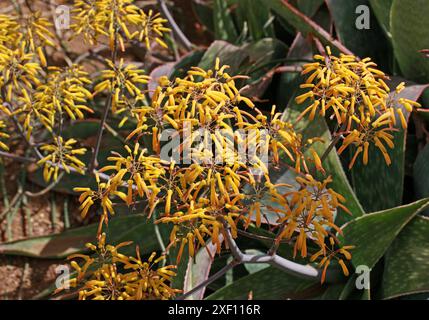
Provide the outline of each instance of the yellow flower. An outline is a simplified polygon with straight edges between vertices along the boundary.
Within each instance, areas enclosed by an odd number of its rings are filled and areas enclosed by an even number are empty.
[[[134,0],[91,0],[87,1],[81,0],[74,0],[73,18],[74,24],[70,27],[74,30],[73,38],[82,33],[85,40],[92,45],[98,42],[99,36],[104,36],[108,38],[110,47],[113,51],[118,44],[122,51],[125,51],[125,42],[137,38],[146,45],[149,50],[151,40],[154,40],[162,46],[167,47],[162,39],[163,33],[171,30],[163,26],[167,21],[151,10],[147,13],[134,4]]]
[[[329,245],[324,245],[321,249],[311,256],[310,261],[313,262],[320,259],[318,265],[321,269],[323,266],[323,270],[321,278],[321,283],[324,284],[326,277],[326,272],[328,267],[331,263],[332,260],[337,261],[343,272],[345,276],[349,276],[350,272],[345,261],[351,260],[352,257],[349,251],[350,250],[354,249],[354,246],[340,246],[337,238],[333,236],[329,236]]]
[[[9,149],[9,147],[2,141],[0,141],[0,148],[6,151],[10,150]],[[0,138],[6,138],[6,139],[10,137],[7,133],[0,131]],[[2,120],[0,120],[0,129],[3,129],[7,127],[4,121]]]
[[[302,74],[308,76],[306,83],[300,86],[308,92],[296,97],[296,103],[301,104],[309,100],[309,106],[301,113],[300,118],[308,114],[311,121],[318,114],[324,117],[328,117],[337,121],[339,129],[335,134],[345,136],[340,152],[351,145],[356,145],[356,150],[349,167],[353,166],[359,154],[363,154],[363,162],[366,166],[368,159],[368,150],[371,143],[375,145],[382,153],[388,165],[392,162],[383,143],[393,149],[393,142],[392,137],[388,132],[394,129],[396,125],[396,118],[397,114],[403,128],[407,128],[407,121],[402,110],[401,105],[409,112],[421,105],[416,102],[402,98],[396,97],[405,87],[404,83],[399,84],[392,94],[385,82],[387,78],[384,73],[376,68],[376,64],[369,58],[359,60],[354,56],[342,54],[338,57],[329,54],[325,57],[316,54],[314,62],[305,65]],[[395,100],[398,101],[399,106],[395,106]]]
[[[71,173],[70,168],[75,169],[79,174],[84,174],[85,170],[85,164],[75,156],[83,155],[87,152],[85,148],[74,149],[74,145],[78,142],[74,139],[70,139],[66,141],[61,137],[54,137],[54,144],[44,144],[40,149],[48,154],[36,163],[39,165],[44,165],[43,177],[47,183],[53,178],[56,182],[60,168],[60,167],[68,173]]]
[[[138,69],[135,65],[131,64],[125,65],[124,59],[121,59],[118,65],[114,65],[113,61],[107,60],[106,61],[110,69],[106,70],[103,70],[102,75],[103,81],[96,85],[94,89],[94,96],[105,91],[112,95],[112,111],[117,114],[121,114],[125,111],[129,110],[130,114],[123,115],[123,119],[121,125],[125,122],[125,117],[134,116],[133,110],[144,100],[143,92],[140,86],[147,84],[150,78],[144,74],[144,70]]]
[[[29,104],[30,110],[39,110],[40,120],[49,130],[53,129],[54,124],[57,120],[57,113],[62,118],[65,113],[71,120],[83,119],[84,115],[83,111],[93,113],[92,109],[87,106],[88,100],[92,98],[92,94],[84,87],[92,83],[88,77],[88,73],[84,71],[82,67],[74,64],[73,66],[65,68],[51,67],[47,68],[49,72],[45,83],[38,86],[34,94],[34,105]],[[27,102],[30,103],[30,98],[27,98]],[[26,113],[25,107],[22,111]],[[44,112],[41,116],[40,112]]]
[[[69,257],[69,259],[79,258],[85,260],[82,266],[75,261],[71,261],[71,265],[77,272],[77,276],[69,280],[67,284],[74,288],[78,287],[79,299],[84,300],[90,299],[95,300],[165,300],[173,298],[180,290],[174,289],[169,285],[176,274],[173,270],[175,266],[171,265],[155,268],[158,263],[166,257],[162,256],[157,259],[155,253],[151,254],[147,261],[142,260],[140,256],[139,247],[136,248],[136,257],[123,255],[119,251],[120,248],[130,245],[133,242],[125,242],[115,246],[110,245],[106,245],[106,234],[104,233],[99,236],[98,246],[89,243],[85,246],[93,252],[91,256],[80,254],[76,254]],[[64,289],[61,287],[56,293]]]
[[[163,36],[163,33],[172,31],[165,26],[167,20],[161,17],[159,13],[154,14],[151,9],[147,14],[143,11],[141,11],[142,20],[139,27],[141,31],[139,31],[138,36],[138,40],[146,45],[146,49],[150,50],[151,46],[152,39],[153,40],[164,48],[168,47],[166,43],[162,40]]]
[[[339,208],[349,213],[348,209],[343,205],[345,198],[326,186],[333,180],[329,177],[322,182],[320,182],[314,179],[311,175],[308,174],[303,177],[299,176],[295,179],[301,187],[283,195],[287,198],[288,208],[283,214],[285,215],[279,219],[279,223],[285,226],[278,239],[291,239],[296,234],[298,234],[294,249],[294,256],[300,250],[302,258],[307,256],[307,238],[311,238],[323,251],[325,246],[325,239],[329,234],[327,230],[331,228],[340,232],[339,228],[334,223],[334,216]]]
[[[5,99],[10,102],[11,101],[14,90],[20,90],[25,87],[30,88],[40,83],[38,75],[41,69],[40,65],[34,61],[35,56],[31,53],[26,53],[26,43],[24,40],[16,50],[12,50],[0,45],[0,70],[2,77],[0,80],[0,88],[4,89],[6,93]]]
[[[90,208],[96,203],[99,202],[103,210],[101,218],[100,225],[101,226],[103,222],[107,223],[109,214],[115,214],[110,197],[114,193],[109,182],[101,182],[98,173],[95,175],[97,184],[97,190],[95,191],[87,187],[75,187],[73,190],[76,192],[80,192],[79,201],[81,204],[79,208],[82,217],[85,218],[88,213]]]
[[[150,210],[149,215],[150,216],[159,202],[158,195],[161,190],[157,183],[159,179],[165,177],[165,169],[162,165],[162,161],[158,158],[154,157],[145,156],[146,150],[140,150],[140,146],[138,142],[132,149],[126,145],[125,148],[128,153],[127,157],[117,154],[108,158],[109,161],[115,162],[115,164],[106,166],[100,170],[100,172],[111,171],[115,172],[109,181],[111,190],[125,202],[128,206],[132,204],[134,200],[135,194],[145,198],[149,201],[149,206]],[[120,191],[117,189],[125,188],[126,185],[126,193]]]

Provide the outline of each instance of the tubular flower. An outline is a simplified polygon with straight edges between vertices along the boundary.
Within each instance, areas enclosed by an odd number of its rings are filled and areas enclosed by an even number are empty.
[[[150,50],[152,40],[153,40],[164,48],[168,48],[167,44],[162,40],[163,36],[163,33],[172,31],[165,26],[167,20],[161,17],[159,13],[154,14],[154,13],[151,9],[147,14],[143,11],[141,11],[141,22],[139,27],[141,31],[138,34],[138,40],[143,43],[144,43],[147,49]]]
[[[106,182],[101,182],[98,172],[95,176],[97,184],[97,190],[95,191],[87,187],[77,187],[73,189],[76,192],[80,192],[79,201],[81,204],[79,208],[81,212],[81,215],[84,219],[88,213],[90,208],[96,203],[101,206],[103,211],[101,216],[100,225],[101,226],[103,222],[108,222],[109,214],[113,215],[115,213],[113,208],[113,204],[110,198],[110,196],[114,195],[116,192],[111,189],[110,181]]]
[[[150,41],[153,39],[162,46],[167,47],[161,38],[164,32],[171,31],[164,27],[165,20],[160,17],[159,14],[153,14],[152,10],[147,14],[134,4],[134,0],[91,0],[89,1],[75,0],[73,12],[74,14],[73,18],[75,23],[71,26],[74,31],[74,36],[83,34],[85,40],[91,44],[97,43],[100,36],[106,36],[109,40],[110,48],[113,50],[118,43],[122,51],[125,51],[125,41],[137,38],[145,43],[148,49],[150,48]]]
[[[382,152],[387,164],[391,163],[389,156],[384,145],[393,148],[391,136],[388,132],[394,130],[396,123],[396,116],[399,117],[402,127],[406,128],[407,124],[402,107],[410,113],[414,106],[420,106],[416,102],[402,98],[397,99],[397,95],[404,89],[404,82],[397,86],[394,92],[391,92],[385,81],[387,77],[384,73],[376,68],[376,64],[369,58],[358,60],[355,56],[342,54],[338,57],[332,55],[327,47],[328,56],[315,55],[315,62],[305,65],[302,74],[308,75],[307,82],[300,87],[309,91],[297,97],[296,102],[300,104],[310,100],[310,105],[302,112],[301,117],[308,115],[309,119],[313,120],[317,114],[321,116],[335,119],[340,130],[335,134],[344,136],[343,150],[350,145],[356,145],[356,151],[349,166],[352,167],[358,155],[362,154],[363,163],[367,164],[369,144],[373,144]]]
[[[41,69],[40,65],[36,62],[34,62],[34,54],[30,53],[26,53],[25,49],[26,45],[25,40],[18,49],[12,50],[5,47],[0,47],[0,72],[2,73],[2,77],[0,81],[0,89],[4,90],[6,94],[5,99],[10,102],[14,90],[20,90],[26,87],[31,88],[35,85],[38,85],[40,82],[37,76]]]
[[[150,206],[150,216],[159,201],[157,197],[161,189],[157,186],[158,178],[165,176],[165,171],[159,158],[145,156],[146,150],[140,150],[140,146],[138,142],[132,151],[127,145],[125,148],[128,152],[128,156],[124,157],[118,154],[109,157],[108,160],[115,162],[115,165],[108,165],[101,169],[100,172],[110,171],[112,170],[115,172],[110,179],[111,190],[116,192],[116,195],[120,197],[128,206],[132,204],[136,193],[141,197],[145,197],[149,202]],[[127,192],[125,193],[118,191],[122,187],[126,188]]]
[[[276,106],[273,106],[271,111],[270,118],[262,114],[258,114],[257,119],[259,123],[257,125],[260,130],[264,130],[267,134],[270,154],[274,165],[279,165],[280,159],[280,155],[285,155],[287,161],[293,165],[294,164],[295,171],[299,173],[302,171],[309,174],[309,167],[307,163],[309,160],[313,162],[317,170],[324,172],[324,170],[320,159],[317,153],[313,148],[313,144],[319,142],[323,142],[323,138],[315,137],[303,141],[302,135],[296,132],[293,125],[286,121],[282,120],[282,113],[275,113]],[[306,149],[310,151],[310,157],[305,154]]]
[[[139,8],[133,4],[134,0],[115,0],[111,1],[105,0],[93,0],[87,1],[79,0],[75,0],[73,12],[74,14],[73,19],[75,23],[71,27],[74,32],[73,38],[82,33],[86,41],[92,45],[96,44],[100,36],[106,36],[109,40],[111,49],[113,49],[117,40],[121,43],[121,47],[124,48],[123,43],[124,39],[118,31],[122,31],[128,39],[132,39],[129,29],[130,24],[137,24],[140,20],[138,12]]]
[[[9,147],[2,141],[0,141],[0,148],[6,151],[10,150],[9,149]],[[9,134],[8,134],[4,132],[0,131],[0,138],[5,138],[5,139],[9,138]],[[7,127],[6,126],[5,122],[2,120],[0,120],[0,130],[2,130]]]
[[[121,114],[130,107],[131,115],[133,115],[132,111],[139,102],[144,99],[143,93],[140,86],[147,84],[150,78],[144,74],[144,70],[138,69],[135,65],[131,64],[125,65],[124,60],[121,59],[118,66],[114,65],[112,61],[106,60],[107,63],[110,68],[109,70],[104,70],[102,74],[103,81],[96,85],[94,89],[94,96],[102,92],[107,91],[112,94],[112,111],[117,114]],[[127,115],[126,114],[120,124],[122,125],[126,120]]]
[[[319,260],[318,266],[323,269],[321,279],[321,283],[325,283],[327,269],[333,260],[336,261],[341,268],[345,276],[349,276],[349,271],[346,262],[351,260],[352,256],[350,252],[356,246],[341,246],[337,238],[333,236],[329,236],[329,244],[325,244],[321,249],[311,256],[310,261],[313,262]]]
[[[131,206],[141,200],[146,202],[148,217],[156,213],[156,223],[171,223],[170,246],[178,246],[177,263],[181,260],[186,248],[190,256],[194,256],[199,248],[204,247],[210,240],[219,253],[223,247],[222,237],[228,228],[236,239],[239,227],[248,228],[253,222],[257,227],[266,222],[267,213],[274,213],[278,218],[278,223],[284,227],[278,240],[287,239],[295,244],[295,252],[307,257],[307,242],[311,241],[322,247],[332,228],[337,229],[333,219],[339,208],[347,212],[344,198],[328,187],[330,179],[319,182],[310,175],[308,162],[312,162],[317,170],[324,173],[321,161],[313,146],[322,139],[317,137],[305,140],[295,130],[293,125],[282,119],[273,106],[271,114],[267,115],[256,108],[251,100],[241,94],[234,81],[242,76],[230,76],[226,71],[229,66],[222,66],[217,58],[214,68],[208,71],[198,68],[192,68],[185,77],[170,81],[165,77],[161,77],[148,105],[137,107],[133,111],[138,123],[126,140],[134,140],[134,145],[125,146],[126,154],[113,153],[108,159],[111,163],[99,171],[109,174],[108,181],[99,184],[99,191],[93,191],[88,188],[75,188],[76,192],[82,192],[80,198],[82,215],[86,216],[94,202],[100,202],[103,209],[102,221],[107,222],[107,215],[113,213],[112,202],[118,199]],[[117,72],[126,68],[122,66],[104,73],[104,81],[97,85],[96,94],[105,90],[122,95],[139,97],[139,92],[135,88],[124,86],[125,71]],[[298,191],[288,184],[271,182],[272,170],[280,166],[282,158],[286,158],[290,167],[297,175]],[[178,143],[172,143],[166,157],[164,147],[168,146],[162,136],[164,131],[171,132],[173,139],[178,138]],[[143,136],[152,138],[152,150],[141,148]],[[145,147],[150,139],[144,139]],[[116,91],[122,85],[123,91]]]
[[[17,31],[20,29],[20,25],[16,22],[17,18],[11,15],[1,14],[0,15],[0,48],[7,46],[5,47],[16,45],[17,42],[20,37],[20,33]]]
[[[34,130],[42,126],[46,128],[52,132],[52,127],[55,120],[55,110],[53,110],[52,105],[42,104],[37,101],[34,94],[36,92],[31,92],[25,88],[21,88],[21,94],[17,99],[18,101],[16,109],[14,112],[17,116],[18,120],[23,126],[23,128],[26,132],[26,137],[29,141]]]
[[[285,226],[277,239],[290,239],[295,236],[297,237],[294,247],[294,257],[299,250],[302,257],[307,257],[307,239],[310,238],[314,242],[323,250],[325,250],[325,238],[330,234],[329,229],[333,229],[341,233],[340,229],[333,223],[338,209],[341,209],[349,213],[348,209],[343,204],[346,200],[333,190],[326,186],[333,180],[329,177],[322,182],[315,180],[312,176],[307,174],[305,177],[298,176],[296,180],[300,186],[299,190],[296,190],[283,194],[288,200],[288,209],[282,213],[285,215],[279,219],[279,223]]]
[[[20,25],[22,29],[21,31],[22,39],[19,39],[19,41],[24,41],[29,44],[29,48],[31,52],[37,54],[40,63],[43,67],[47,67],[47,60],[44,51],[45,46],[55,47],[55,44],[53,40],[54,36],[50,29],[54,26],[46,19],[41,16],[41,12],[35,12],[24,18]]]
[[[85,164],[75,156],[86,154],[86,149],[84,148],[74,149],[74,145],[78,142],[74,139],[70,139],[66,141],[61,137],[54,137],[54,144],[44,144],[40,149],[48,154],[36,163],[39,165],[44,165],[43,176],[46,182],[48,182],[53,178],[55,182],[58,178],[60,167],[64,169],[67,173],[71,173],[71,168],[83,175],[85,171]]]
[[[237,237],[237,231],[236,220],[240,219],[239,209],[235,206],[227,203],[220,203],[216,206],[205,205],[202,200],[201,203],[197,203],[191,202],[186,211],[175,212],[175,214],[161,218],[158,222],[165,223],[172,223],[174,226],[170,236],[170,243],[180,245],[177,257],[177,263],[179,263],[183,254],[185,246],[187,246],[189,254],[192,258],[195,255],[199,247],[204,247],[206,244],[205,239],[210,237],[212,243],[216,245],[218,253],[222,248],[220,237],[224,229],[224,223],[229,226],[234,237]]]
[[[68,259],[74,259],[79,258],[84,260],[83,265],[79,265],[75,260],[71,261],[71,265],[77,272],[77,276],[69,280],[66,284],[73,288],[78,288],[79,300],[85,300],[89,299],[96,300],[160,300],[172,298],[181,291],[170,287],[170,282],[177,274],[172,270],[176,267],[171,265],[155,269],[154,267],[165,257],[163,256],[155,259],[155,252],[150,256],[147,261],[141,259],[138,247],[136,249],[136,257],[128,256],[119,253],[119,249],[132,243],[133,242],[124,242],[116,246],[106,245],[106,235],[104,232],[99,239],[98,245],[94,245],[89,243],[85,246],[93,252],[91,256],[79,254],[72,255]],[[61,287],[57,292],[64,290]]]
[[[22,42],[26,43],[27,47],[25,52],[30,53],[37,54],[39,61],[42,66],[46,67],[47,63],[44,51],[44,47],[47,46],[55,47],[55,44],[52,39],[54,37],[51,31],[52,24],[46,19],[41,16],[41,12],[36,12],[20,17],[12,15],[0,15],[0,47],[3,46],[11,50],[19,48]]]
[[[92,82],[88,79],[88,75],[80,66],[74,65],[68,68],[48,67],[49,73],[45,83],[37,87],[34,96],[34,107],[30,103],[30,98],[26,98],[27,106],[33,110],[38,110],[44,112],[35,114],[41,116],[41,122],[51,131],[58,114],[61,119],[65,113],[71,120],[83,119],[84,115],[83,111],[93,113],[92,109],[86,105],[88,100],[92,98],[92,94],[84,87]],[[25,108],[21,111],[25,114],[27,110]],[[24,94],[24,97],[28,97],[28,94]]]

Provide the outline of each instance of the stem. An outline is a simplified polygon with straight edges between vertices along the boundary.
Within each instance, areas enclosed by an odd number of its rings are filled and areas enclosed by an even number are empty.
[[[25,157],[21,156],[6,152],[2,151],[0,151],[0,157],[10,158],[11,159],[16,160],[20,162],[34,162],[37,160],[34,158]]]
[[[166,17],[170,24],[177,39],[186,50],[188,51],[192,50],[193,46],[193,45],[182,31],[178,25],[177,24],[169,10],[167,4],[166,6],[165,0],[158,0],[158,3],[160,7],[162,14]]]
[[[280,242],[276,239],[279,239],[281,235],[284,230],[285,226],[283,223],[279,228],[279,229],[275,237],[276,240],[275,240],[272,245],[268,252],[268,255],[272,256],[276,254],[277,251],[280,244]]]
[[[302,265],[286,259],[276,254],[266,254],[256,255],[244,254],[238,247],[225,223],[224,222],[225,230],[225,237],[233,257],[238,264],[245,263],[267,263],[282,270],[287,273],[302,278],[307,279],[320,280],[322,275],[322,271],[309,265]],[[328,270],[326,277],[326,282],[335,282],[342,278],[341,274],[335,270]]]
[[[184,300],[188,297],[204,288],[205,287],[218,279],[224,275],[230,270],[240,263],[235,260],[233,260],[228,264],[221,269],[210,277],[205,280],[189,291],[182,295],[177,298],[176,300]]]
[[[93,172],[98,165],[98,161],[97,159],[101,144],[103,134],[106,121],[110,110],[112,105],[113,95],[112,89],[106,102],[105,107],[100,125],[97,136],[96,144],[93,156],[91,160],[89,167],[89,172]],[[113,65],[116,65],[117,51],[118,42],[117,35],[117,30],[115,30],[114,45],[111,55],[111,58]]]
[[[324,152],[320,158],[321,162],[323,163],[326,159],[335,146],[337,145],[341,138],[341,135],[338,133],[346,129],[346,124],[344,123],[339,130],[335,130],[334,134],[335,136],[333,140],[330,143],[327,148]]]
[[[93,171],[98,165],[98,161],[97,159],[101,144],[103,132],[104,132],[104,126],[107,120],[107,117],[112,105],[112,94],[111,92],[106,103],[101,123],[98,131],[97,136],[96,144],[94,152],[89,168],[89,172],[93,172]]]
[[[258,235],[242,230],[238,229],[240,230],[237,230],[237,233],[243,236],[248,238],[258,240],[258,241],[275,242],[276,240],[277,239],[269,237]],[[279,243],[290,243],[290,241],[285,239],[283,239],[279,241],[281,242]]]
[[[39,192],[35,193],[28,191],[25,192],[25,195],[29,197],[38,197],[46,194],[50,191],[60,182],[63,177],[65,172],[63,171],[62,171],[59,176],[57,180],[55,180],[49,185],[45,188]]]

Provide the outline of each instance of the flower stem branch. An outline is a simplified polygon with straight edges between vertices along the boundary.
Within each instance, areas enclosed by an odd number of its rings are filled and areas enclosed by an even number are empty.
[[[197,292],[208,285],[220,278],[224,275],[230,270],[239,264],[235,259],[221,269],[210,277],[205,280],[189,291],[182,295],[177,298],[176,300],[184,300],[193,294]]]
[[[0,157],[10,158],[11,159],[16,160],[19,162],[27,162],[31,163],[36,161],[36,159],[35,158],[25,157],[13,154],[8,152],[0,151]]]
[[[55,180],[45,188],[42,190],[36,193],[33,193],[29,191],[26,191],[25,194],[26,196],[34,198],[37,197],[47,194],[50,191],[61,181],[64,176],[65,172],[63,170],[58,177],[58,178],[59,179]]]
[[[227,225],[224,222],[225,230],[224,235],[229,249],[233,258],[231,262],[225,266],[220,270],[196,286],[191,290],[177,298],[177,300],[183,300],[215,281],[227,273],[231,269],[241,264],[249,263],[256,264],[268,264],[281,270],[289,274],[303,279],[316,280],[320,281],[322,275],[322,271],[310,265],[303,265],[286,259],[276,254],[269,254],[271,253],[256,255],[243,253],[239,248],[237,244],[233,238]],[[333,269],[326,272],[325,282],[332,283],[340,281],[343,277],[341,273]]]
[[[341,136],[340,132],[344,131],[346,128],[346,124],[344,123],[338,131],[337,129],[334,133],[334,138],[330,143],[327,148],[324,152],[320,158],[321,162],[323,163],[329,155],[330,152],[334,149],[340,140],[342,136]]]
[[[111,91],[106,101],[105,107],[103,113],[102,119],[100,125],[97,135],[96,143],[93,155],[88,169],[90,173],[94,171],[98,165],[98,160],[97,160],[100,149],[103,134],[108,115],[110,110],[111,110],[113,98],[113,91]],[[115,33],[114,40],[114,44],[112,50],[111,58],[113,65],[116,65],[116,61],[118,48],[118,40],[117,33]]]

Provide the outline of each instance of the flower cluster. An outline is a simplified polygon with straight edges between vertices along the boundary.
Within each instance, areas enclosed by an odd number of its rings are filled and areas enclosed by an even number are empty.
[[[41,151],[48,153],[44,158],[38,152],[39,164],[44,166],[44,177],[46,181],[58,178],[60,169],[70,174],[71,171],[83,174],[85,166],[76,156],[84,154],[85,149],[73,149],[76,139],[62,140],[62,129],[67,117],[71,120],[84,119],[84,112],[93,112],[88,106],[88,100],[92,98],[92,94],[87,88],[91,83],[86,72],[78,65],[62,68],[47,65],[47,60],[44,53],[46,47],[54,47],[53,34],[50,30],[52,24],[38,12],[34,12],[27,15],[18,16],[10,15],[0,15],[0,71],[2,75],[0,82],[1,98],[2,103],[0,108],[14,124],[16,128],[24,136],[29,144],[33,144],[35,132],[38,136],[46,130],[52,138],[53,144],[41,143]]]
[[[134,0],[74,0],[72,38],[82,34],[87,43],[94,44],[102,38],[107,38],[111,48],[111,60],[106,60],[106,70],[102,72],[101,79],[95,87],[84,65],[76,62],[94,58],[82,56],[76,57],[59,33],[54,31],[54,25],[37,10],[19,10],[18,14],[0,14],[0,130],[0,149],[10,151],[6,139],[20,137],[34,154],[37,165],[43,168],[43,177],[46,183],[60,179],[63,173],[87,174],[86,165],[82,159],[87,150],[80,147],[78,140],[70,137],[70,126],[94,112],[90,106],[92,99],[105,93],[111,102],[107,110],[122,117],[120,128],[130,117],[138,119],[138,114],[133,111],[144,106],[146,91],[142,88],[149,80],[144,71],[134,64],[128,64],[117,58],[119,50],[125,51],[125,41],[139,41],[149,49],[154,42],[166,48],[163,35],[171,30],[165,27],[167,21],[151,10],[145,12],[134,4]],[[132,204],[137,194],[149,198],[154,211],[160,191],[154,182],[164,175],[164,163],[148,155],[138,145],[132,150],[126,145],[129,157],[113,154],[109,160],[114,161],[117,174],[108,181],[100,180],[103,170],[94,172],[98,186],[96,192],[86,187],[75,189],[80,193],[81,213],[84,218],[95,205],[100,205],[103,210],[98,236],[98,245],[87,244],[87,248],[93,251],[92,255],[76,255],[71,258],[82,258],[85,262],[80,266],[75,260],[70,263],[77,272],[76,278],[70,280],[70,286],[79,288],[79,299],[171,299],[180,291],[170,288],[170,281],[175,275],[174,266],[155,267],[165,256],[156,258],[154,253],[147,260],[141,259],[138,247],[134,257],[119,254],[118,249],[130,243],[122,243],[115,247],[106,245],[106,236],[102,231],[103,222],[107,223],[108,216],[114,213],[112,197],[118,197],[128,205]],[[2,151],[5,156],[17,157],[13,154]],[[15,129],[14,133],[6,131],[13,125]],[[45,190],[50,190],[54,183]],[[52,50],[58,47],[60,51]]]
[[[305,64],[302,74],[308,75],[306,82],[300,86],[309,91],[297,97],[296,102],[300,104],[310,99],[310,105],[302,112],[301,116],[309,114],[309,119],[313,120],[316,114],[333,119],[337,122],[339,128],[336,134],[344,137],[342,144],[337,152],[341,153],[350,146],[355,146],[355,152],[349,166],[351,168],[360,154],[362,154],[362,162],[366,165],[368,161],[368,151],[371,144],[375,145],[382,153],[387,164],[391,165],[391,160],[386,147],[390,148],[394,147],[392,132],[395,128],[397,115],[399,117],[402,127],[406,128],[407,124],[402,107],[394,105],[396,100],[409,112],[413,111],[413,106],[420,106],[415,102],[404,98],[396,99],[396,95],[404,89],[404,83],[399,84],[392,94],[385,81],[387,77],[384,73],[376,68],[376,64],[369,58],[358,60],[356,56],[342,54],[338,57],[332,55],[329,48],[327,48],[328,56],[315,55],[316,62]]]
[[[93,46],[102,35],[109,39],[109,43],[111,50],[118,45],[124,52],[125,48],[125,42],[136,39],[146,45],[147,49],[150,49],[150,45],[153,39],[162,46],[168,47],[162,39],[164,32],[170,32],[169,28],[165,27],[166,20],[162,18],[151,10],[147,13],[134,4],[134,0],[75,0],[74,4],[73,17],[74,23],[71,27],[74,32],[73,38],[82,33],[85,40]]]
[[[0,52],[6,49],[14,50],[20,48],[24,43],[25,50],[29,53],[37,54],[40,64],[45,67],[47,66],[47,61],[44,47],[55,47],[54,36],[51,31],[52,23],[45,18],[42,17],[41,12],[35,12],[25,16],[5,15],[0,15]]]
[[[147,84],[149,80],[149,76],[145,75],[143,70],[139,69],[133,64],[126,65],[122,58],[116,66],[111,60],[106,60],[109,69],[103,70],[102,75],[103,81],[96,85],[94,89],[94,96],[106,91],[111,95],[111,108],[113,113],[117,115],[122,115],[122,119],[119,124],[119,127],[122,127],[129,117],[135,117],[133,110],[142,105],[145,98],[144,93],[141,88],[141,85]]]
[[[69,257],[69,259],[74,259],[78,258],[83,260],[83,264],[79,265],[75,260],[71,261],[71,265],[77,272],[76,276],[71,279],[65,284],[73,288],[78,288],[79,296],[80,300],[165,300],[173,298],[180,290],[170,288],[171,279],[177,274],[172,270],[176,267],[170,265],[157,268],[154,267],[162,260],[166,258],[164,256],[156,257],[156,253],[152,253],[147,260],[143,260],[140,255],[139,248],[136,246],[136,256],[127,256],[119,252],[120,248],[130,245],[132,242],[127,242],[121,243],[115,246],[106,244],[106,234],[103,233],[100,237],[97,245],[89,243],[85,245],[92,253],[92,255],[75,254]],[[57,292],[62,290],[64,288],[60,288]]]
[[[60,168],[69,173],[70,173],[72,167],[78,173],[84,174],[85,164],[75,156],[78,155],[82,155],[86,153],[86,149],[82,148],[74,149],[74,145],[78,142],[74,139],[70,139],[66,141],[61,136],[54,140],[54,144],[44,144],[40,149],[49,154],[38,161],[38,165],[44,165],[43,176],[46,182],[49,182],[52,177],[55,181],[58,179],[58,175]]]
[[[191,257],[210,238],[220,252],[222,246],[221,238],[227,228],[231,230],[232,237],[236,238],[240,227],[247,228],[253,221],[259,228],[264,221],[265,214],[271,212],[278,216],[277,226],[283,229],[277,240],[287,239],[295,242],[295,251],[300,250],[303,257],[307,256],[307,240],[316,244],[327,254],[325,239],[339,229],[333,222],[338,209],[347,210],[344,205],[345,199],[333,190],[328,188],[329,178],[322,182],[315,180],[311,174],[315,170],[324,173],[322,162],[313,146],[320,138],[305,139],[295,131],[293,125],[283,120],[274,106],[268,115],[257,109],[251,100],[240,93],[235,82],[243,76],[231,76],[228,72],[229,65],[222,65],[218,58],[213,69],[208,71],[193,66],[185,78],[176,78],[173,82],[162,76],[149,105],[133,109],[137,122],[136,128],[127,136],[130,144],[125,147],[126,155],[114,154],[107,159],[113,163],[99,170],[110,175],[108,182],[99,182],[99,192],[77,187],[75,191],[83,192],[80,198],[82,213],[86,214],[96,199],[104,209],[100,221],[108,221],[108,214],[113,214],[112,202],[119,200],[130,206],[139,201],[146,201],[148,217],[156,213],[158,223],[168,223],[173,225],[170,245],[180,245],[177,258],[179,262],[186,246]],[[284,159],[297,175],[298,190],[291,185],[272,182],[272,174]],[[112,81],[119,82],[115,73],[109,72],[100,87],[112,89]],[[168,142],[163,136],[167,132],[175,143]]]

